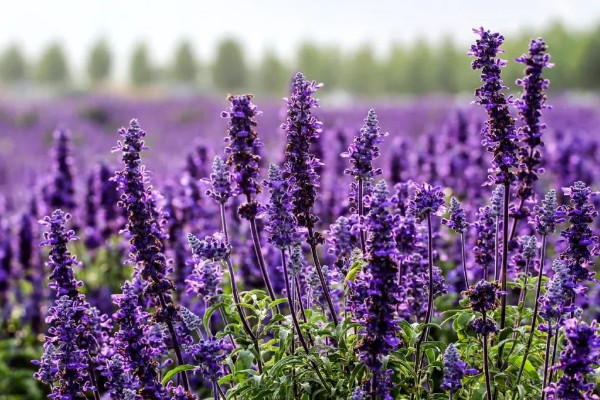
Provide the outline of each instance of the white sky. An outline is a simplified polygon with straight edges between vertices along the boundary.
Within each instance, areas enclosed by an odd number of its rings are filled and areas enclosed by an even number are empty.
[[[524,28],[535,30],[550,22],[558,20],[573,29],[582,29],[600,21],[600,0],[509,0],[505,1],[469,0],[233,0],[27,0],[9,1],[5,0],[0,15],[0,48],[11,42],[18,42],[29,57],[37,57],[44,46],[58,39],[66,48],[72,65],[79,70],[83,64],[90,46],[98,37],[104,37],[109,41],[117,60],[117,69],[122,71],[128,60],[131,48],[140,41],[146,41],[151,47],[155,61],[160,62],[170,59],[174,43],[183,38],[193,41],[198,56],[205,60],[211,57],[217,40],[224,36],[234,36],[243,41],[250,57],[257,58],[265,48],[270,48],[287,58],[292,57],[296,45],[305,39],[352,48],[369,41],[382,55],[392,41],[410,42],[419,36],[434,40],[449,34],[459,42],[467,44],[473,39],[471,28],[482,25],[487,28],[500,31],[506,35]]]

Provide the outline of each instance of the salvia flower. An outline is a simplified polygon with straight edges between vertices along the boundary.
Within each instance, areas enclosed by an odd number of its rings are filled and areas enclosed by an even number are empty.
[[[486,271],[494,265],[495,234],[496,230],[495,225],[495,219],[490,206],[486,206],[479,209],[476,221],[473,225],[475,229],[476,244],[473,249],[475,262]]]
[[[106,377],[107,381],[105,386],[111,399],[125,399],[129,396],[133,395],[132,399],[135,399],[135,383],[133,379],[132,371],[128,371],[126,362],[123,356],[116,352],[107,362],[106,365],[103,369],[102,375]]]
[[[231,175],[225,163],[221,157],[217,155],[214,159],[212,166],[212,171],[210,175],[210,180],[211,188],[205,193],[219,204],[225,204],[232,195],[233,193],[231,185]]]
[[[444,356],[444,361],[443,380],[440,386],[443,389],[451,393],[455,393],[462,388],[462,380],[465,375],[479,373],[476,369],[469,368],[467,363],[466,363],[459,358],[459,354],[454,344],[450,343],[446,349]]]
[[[546,193],[544,198],[541,202],[541,206],[536,205],[533,210],[533,215],[530,222],[535,226],[536,230],[540,235],[545,236],[553,234],[558,224],[564,222],[565,213],[563,208],[557,206],[556,191],[552,189]]]
[[[374,192],[367,200],[369,211],[365,219],[367,235],[367,251],[366,258],[368,263],[358,279],[365,281],[362,290],[366,289],[366,295],[358,295],[364,299],[359,321],[365,328],[361,332],[363,339],[359,347],[360,358],[373,373],[373,378],[371,386],[372,395],[377,394],[386,399],[390,396],[391,382],[386,378],[387,374],[382,368],[382,357],[397,349],[399,345],[399,340],[396,336],[399,329],[396,313],[396,309],[400,301],[400,289],[397,278],[398,268],[395,261],[397,254],[393,231],[396,223],[396,218],[389,212],[388,208],[391,204],[387,184],[383,181],[379,181],[375,187]]]
[[[442,219],[442,223],[446,225],[455,232],[460,234],[464,234],[468,229],[469,225],[466,214],[462,205],[455,197],[452,197],[450,201],[449,214],[449,219]]]
[[[54,160],[52,181],[49,186],[44,189],[46,205],[51,209],[61,208],[67,210],[74,211],[77,205],[75,198],[75,187],[72,169],[73,160],[71,154],[70,133],[63,129],[57,129],[54,133],[54,137],[55,145],[53,151],[53,156]]]
[[[593,279],[593,272],[588,269],[594,264],[594,259],[598,254],[598,246],[599,238],[593,234],[590,226],[594,221],[598,214],[594,206],[591,201],[592,191],[583,182],[579,181],[569,188],[563,188],[563,192],[570,197],[570,204],[567,208],[566,213],[569,223],[569,227],[561,231],[561,235],[567,243],[567,249],[561,254],[561,258],[566,261],[576,284],[577,284]]]
[[[550,384],[546,391],[548,400],[563,400],[567,399],[586,400],[591,400],[597,398],[592,393],[595,386],[594,381],[587,380],[587,375],[593,372],[598,365],[600,360],[600,338],[595,320],[591,325],[572,319],[567,319],[564,324],[564,329],[566,340],[566,348],[561,352],[559,364],[556,368],[562,370],[563,374],[558,381]]]
[[[499,296],[503,294],[499,289],[497,282],[489,282],[485,280],[481,280],[475,285],[470,288],[465,292],[468,297],[470,308],[474,311],[482,313],[484,317],[475,319],[471,323],[471,327],[475,332],[484,336],[497,331],[497,327],[493,320],[488,319],[487,313],[496,309],[500,305]]]
[[[65,295],[72,299],[78,298],[78,289],[84,284],[80,281],[76,280],[73,267],[79,265],[76,259],[69,251],[67,247],[68,243],[78,239],[74,231],[67,228],[66,224],[71,219],[71,215],[64,213],[62,210],[58,209],[53,212],[51,216],[47,216],[39,222],[48,227],[48,231],[44,232],[44,240],[39,244],[42,246],[50,246],[51,250],[49,256],[48,266],[52,271],[49,286],[57,292],[57,298]]]
[[[218,339],[213,337],[198,342],[191,345],[184,345],[184,349],[192,361],[192,364],[197,367],[196,372],[198,372],[207,380],[214,382],[226,375],[222,365],[232,349],[231,343],[223,339]]]
[[[187,287],[185,293],[194,295],[204,299],[208,304],[212,298],[221,293],[220,285],[222,281],[222,273],[220,264],[212,260],[208,259],[207,260],[203,260],[195,264],[192,272],[186,280]]]
[[[554,259],[553,266],[554,275],[548,284],[546,293],[539,298],[540,308],[540,315],[547,320],[555,319],[555,321],[561,318],[568,312],[572,311],[572,307],[567,306],[575,293],[574,289],[575,285],[568,269],[562,261]],[[544,324],[539,329],[545,328]]]
[[[146,186],[148,180],[141,158],[141,151],[146,148],[143,139],[147,133],[142,130],[137,120],[132,119],[127,129],[122,129],[118,132],[123,138],[123,142],[119,141],[114,150],[122,153],[124,169],[117,172],[114,178],[117,182],[122,193],[122,198],[120,205],[126,209],[128,216],[127,230],[131,236],[129,252],[130,259],[136,266],[143,279],[153,283],[147,288],[156,295],[164,295],[173,288],[173,284],[168,278],[167,261],[162,249],[162,243],[163,233],[157,220],[151,192]]]
[[[440,215],[445,211],[444,203],[445,205],[444,194],[441,187],[435,186],[435,187],[427,183],[420,184],[413,183],[414,192],[409,201],[408,212],[410,215],[414,216],[417,222],[422,222],[427,216],[432,214],[436,215]]]
[[[224,236],[220,231],[209,236],[206,236],[203,240],[199,240],[196,236],[190,233],[187,238],[193,254],[200,259],[206,259],[216,261],[226,260],[231,254],[232,249],[230,244],[226,241]]]
[[[184,323],[188,330],[193,331],[197,331],[201,330],[202,326],[202,319],[187,308],[180,305],[180,312]]]
[[[526,236],[523,240],[522,254],[525,259],[531,260],[535,258],[537,254],[538,249],[537,248],[537,239],[534,235],[527,237]]]
[[[517,176],[519,181],[518,194],[522,199],[526,200],[534,194],[534,184],[538,179],[538,174],[542,172],[539,166],[541,162],[541,155],[537,147],[543,145],[542,136],[545,125],[540,121],[541,110],[551,108],[546,102],[546,91],[549,86],[549,80],[542,78],[543,69],[554,67],[550,60],[550,55],[546,53],[547,49],[546,42],[540,38],[531,40],[528,54],[524,54],[515,61],[526,65],[524,78],[517,80],[517,84],[523,88],[522,96],[513,103],[519,111],[519,115],[523,124],[519,131],[520,141],[525,144],[519,151],[519,169]]]
[[[514,119],[510,114],[507,100],[503,92],[506,88],[501,79],[501,68],[506,65],[505,61],[496,56],[503,51],[499,48],[504,41],[504,37],[498,33],[493,33],[483,28],[473,30],[479,37],[471,48],[469,54],[475,57],[472,63],[472,69],[481,71],[481,80],[483,85],[475,91],[478,104],[483,105],[487,112],[488,116],[485,127],[482,131],[483,137],[482,143],[493,156],[493,168],[490,172],[494,173],[495,177],[489,176],[489,183],[504,184],[511,183],[515,178],[515,170],[518,164],[518,145]]]
[[[234,184],[233,195],[243,194],[248,197],[259,193],[261,189],[258,181],[260,156],[255,153],[255,147],[259,147],[261,143],[258,138],[258,134],[255,129],[257,124],[256,118],[260,113],[252,102],[252,95],[247,94],[238,96],[230,95],[228,99],[231,105],[227,111],[222,112],[221,117],[229,119],[228,128],[228,136],[225,140],[227,144],[225,151],[228,154],[227,165],[233,167],[232,175]]]
[[[287,138],[285,168],[286,174],[293,178],[293,186],[292,190],[293,196],[294,213],[297,217],[299,226],[311,228],[318,222],[318,218],[311,212],[316,201],[319,184],[319,177],[315,170],[321,163],[315,155],[310,153],[310,144],[317,139],[322,131],[322,123],[312,115],[312,110],[318,107],[318,100],[312,97],[315,92],[323,86],[307,79],[299,72],[293,77],[291,97],[284,99],[287,105],[287,120],[280,126],[286,133]]]
[[[366,394],[364,390],[361,388],[355,388],[350,397],[349,400],[367,400]]]
[[[300,242],[301,237],[297,229],[297,219],[293,212],[293,198],[289,179],[284,178],[280,169],[277,165],[271,164],[269,168],[268,178],[265,182],[265,186],[269,187],[269,202],[265,207],[265,212],[268,216],[269,222],[266,229],[269,234],[268,242],[279,249],[285,249]]]
[[[383,138],[388,134],[380,132],[379,123],[374,109],[370,109],[364,121],[364,124],[346,153],[342,153],[342,157],[349,158],[353,168],[345,169],[345,173],[352,176],[357,180],[365,180],[381,174],[382,172],[381,168],[373,168],[373,160],[377,158],[380,154],[378,145],[383,142]]]
[[[491,207],[492,215],[496,217],[501,217],[503,214],[503,207],[504,201],[505,187],[501,185],[497,185],[494,189],[492,193],[491,201]]]
[[[327,236],[328,252],[336,258],[335,265],[344,275],[347,271],[348,265],[348,261],[352,255],[352,251],[359,246],[359,231],[357,228],[356,214],[348,218],[341,216],[336,220],[336,222],[330,225],[330,229]]]
[[[289,261],[288,266],[288,270],[291,276],[296,277],[300,275],[304,268],[304,257],[302,251],[301,245],[296,245],[292,247]]]

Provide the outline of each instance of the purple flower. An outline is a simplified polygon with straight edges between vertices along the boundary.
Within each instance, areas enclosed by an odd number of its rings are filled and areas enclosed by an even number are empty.
[[[494,189],[492,193],[491,202],[490,200],[492,215],[495,217],[502,217],[503,213],[503,209],[505,190],[504,186],[498,184]]]
[[[298,72],[293,79],[291,96],[284,100],[287,105],[287,121],[280,126],[286,133],[287,138],[285,168],[286,175],[293,178],[292,188],[294,212],[298,220],[298,225],[312,229],[319,219],[311,210],[315,203],[317,196],[317,190],[319,186],[319,177],[315,170],[321,163],[319,159],[310,153],[310,144],[318,138],[322,130],[322,123],[312,115],[312,109],[318,107],[318,101],[311,96],[323,85],[306,79],[303,74]]]
[[[502,90],[506,89],[501,79],[501,67],[505,66],[506,62],[496,56],[503,51],[500,48],[505,38],[498,33],[493,33],[482,28],[472,30],[481,37],[471,47],[469,54],[476,58],[472,63],[472,69],[476,70],[481,69],[481,80],[483,85],[475,91],[478,104],[483,105],[487,112],[488,116],[485,127],[482,131],[483,137],[482,143],[493,156],[493,169],[489,172],[494,172],[496,177],[489,176],[489,183],[504,184],[511,183],[515,178],[515,170],[518,164],[518,145],[514,119],[510,114],[508,107],[508,102]]]
[[[565,260],[567,266],[570,270],[575,283],[579,284],[589,280],[593,280],[594,273],[588,269],[593,266],[595,257],[598,255],[598,246],[599,238],[593,234],[590,226],[598,215],[598,213],[591,201],[592,191],[583,182],[579,181],[569,188],[562,188],[565,195],[570,197],[571,203],[567,208],[566,213],[569,223],[569,227],[561,231],[561,235],[567,243],[567,249],[561,255],[561,259]]]
[[[259,175],[259,166],[260,156],[254,153],[255,148],[261,145],[255,128],[257,124],[256,118],[261,113],[256,110],[256,106],[251,102],[252,96],[251,94],[237,96],[231,95],[228,98],[231,104],[230,108],[226,111],[222,112],[221,117],[229,119],[228,128],[228,136],[225,140],[228,145],[225,149],[225,153],[228,154],[227,165],[233,167],[232,173],[234,185],[233,195],[243,194],[248,198],[260,192],[261,188],[257,180]]]
[[[575,285],[568,269],[561,260],[554,260],[553,265],[554,275],[547,285],[547,290],[545,294],[539,298],[540,308],[540,315],[547,320],[553,319],[557,321],[574,308],[567,306],[575,294],[574,289]],[[539,329],[543,330],[546,328],[546,324],[542,324]]]
[[[121,328],[114,334],[114,349],[123,356],[124,371],[134,374],[134,382],[133,386],[144,399],[161,400],[169,399],[167,392],[160,382],[157,369],[158,365],[153,356],[153,350],[146,335],[146,327],[150,319],[149,314],[143,311],[139,301],[140,294],[131,282],[127,281],[122,287],[122,293],[118,295],[113,295],[113,301],[118,309],[113,315],[113,320]]]
[[[184,323],[188,330],[193,331],[200,331],[202,328],[202,322],[201,318],[185,307],[180,306],[180,312]]]
[[[363,282],[363,287],[358,289],[367,291],[363,296],[359,294],[358,298],[364,298],[364,303],[359,307],[358,322],[362,324],[364,328],[361,332],[363,339],[359,347],[361,361],[373,372],[373,378],[371,387],[372,395],[378,394],[385,399],[389,398],[392,383],[386,379],[386,371],[382,370],[382,358],[398,348],[399,340],[396,335],[400,328],[398,324],[396,309],[400,301],[400,289],[397,278],[398,270],[395,260],[398,254],[393,234],[396,220],[387,208],[391,206],[387,184],[383,181],[379,181],[375,187],[374,192],[366,201],[370,208],[365,220],[367,235],[367,251],[366,258],[368,263],[358,279]]]
[[[51,381],[46,381],[52,385],[52,392],[49,398],[57,399],[86,400],[85,391],[97,389],[92,386],[89,379],[90,358],[87,350],[79,345],[80,338],[86,334],[86,327],[82,322],[82,317],[86,311],[84,306],[64,295],[57,299],[55,305],[48,310],[47,322],[49,327],[44,347],[49,353],[42,358],[42,362],[34,362],[40,366],[40,373],[33,374],[35,378],[41,380],[55,379]]]
[[[349,158],[353,168],[346,169],[344,172],[349,175],[354,176],[356,180],[363,180],[372,178],[382,173],[381,168],[374,169],[372,163],[380,154],[378,144],[383,143],[383,137],[387,136],[387,133],[381,133],[376,113],[374,109],[370,109],[362,127],[347,152],[342,153],[342,157]]]
[[[591,400],[597,398],[592,393],[595,386],[594,382],[587,379],[587,375],[594,372],[594,368],[598,366],[600,355],[600,339],[595,321],[589,326],[584,322],[580,322],[575,319],[567,319],[564,324],[564,329],[566,340],[566,348],[561,352],[559,365],[554,368],[563,370],[563,374],[558,381],[550,384],[546,391],[549,400]]]
[[[518,110],[523,124],[518,133],[520,140],[526,145],[519,150],[519,168],[517,175],[519,181],[518,196],[527,201],[534,193],[534,184],[538,179],[538,174],[543,171],[538,167],[541,163],[541,155],[537,147],[543,146],[542,135],[546,124],[540,123],[541,110],[551,108],[546,102],[546,91],[549,85],[549,80],[542,78],[543,68],[550,68],[554,66],[550,61],[550,55],[546,53],[547,47],[545,42],[540,38],[531,40],[528,54],[524,54],[515,60],[525,65],[525,78],[517,80],[517,84],[523,88],[522,96],[513,103]]]
[[[479,372],[475,369],[470,369],[464,361],[460,360],[458,352],[454,344],[450,343],[446,349],[444,356],[444,375],[442,383],[439,387],[451,393],[457,392],[462,386],[462,379],[467,374],[475,374]]]
[[[366,394],[364,390],[360,388],[355,388],[350,397],[349,400],[367,400]]]
[[[302,272],[304,268],[304,257],[302,251],[301,245],[296,245],[292,248],[288,265],[288,270],[291,276],[298,277]],[[326,279],[328,275],[323,271]],[[319,286],[320,289],[320,283]]]
[[[421,184],[413,183],[414,192],[409,201],[408,214],[414,216],[417,222],[422,222],[430,214],[440,215],[444,212],[445,206],[444,193],[439,186],[434,187],[426,183]]]
[[[67,247],[68,243],[78,239],[73,230],[67,229],[66,224],[71,218],[71,214],[65,214],[62,210],[58,209],[53,212],[51,216],[47,216],[39,222],[49,227],[48,231],[44,233],[44,240],[39,244],[42,246],[50,246],[51,248],[47,265],[52,271],[49,286],[57,292],[57,298],[65,295],[72,299],[78,298],[78,289],[84,284],[80,281],[76,280],[73,267],[79,265],[76,259],[69,251]]]
[[[140,152],[146,148],[143,139],[147,133],[140,128],[137,120],[132,119],[127,130],[121,129],[118,133],[125,139],[113,149],[121,152],[124,166],[124,170],[116,172],[115,178],[122,193],[121,206],[126,209],[128,216],[127,231],[131,235],[129,252],[130,260],[136,267],[136,271],[140,273],[142,278],[152,283],[147,289],[150,295],[165,296],[173,289],[173,283],[168,277],[169,270],[166,258],[162,250],[162,239],[164,235],[161,228],[154,205],[156,201],[146,186],[148,180],[145,168],[142,163]],[[167,310],[161,310],[169,314],[175,311],[172,306]]]
[[[203,240],[199,240],[196,236],[190,233],[187,237],[191,249],[194,256],[200,259],[204,259],[216,261],[222,261],[227,259],[231,254],[232,248],[230,244],[226,241],[224,236],[220,231],[210,236],[206,236]]]
[[[49,209],[61,208],[72,212],[76,209],[75,192],[75,188],[72,170],[73,161],[71,156],[70,135],[68,131],[61,129],[57,129],[54,133],[54,137],[55,145],[53,151],[54,164],[53,167],[53,172],[50,184],[44,188],[44,199]]]
[[[233,193],[231,185],[231,176],[223,159],[217,155],[214,159],[212,166],[212,171],[210,175],[210,180],[211,188],[205,193],[219,204],[225,204],[232,195]]]
[[[495,233],[495,220],[490,206],[486,206],[479,209],[476,222],[473,225],[476,232],[475,236],[476,240],[475,246],[473,250],[475,261],[478,265],[482,267],[485,271],[494,265]]]
[[[536,205],[530,222],[535,226],[536,230],[540,235],[545,236],[553,234],[557,225],[565,221],[565,211],[562,207],[558,207],[556,197],[556,191],[552,189],[546,193],[544,199],[540,202],[542,203],[541,207]]]
[[[133,378],[133,373],[128,368],[125,358],[117,352],[107,361],[106,365],[103,369],[102,375],[107,379],[105,386],[111,399],[124,399],[133,392],[135,396],[135,382]]]
[[[537,256],[537,240],[535,236],[524,237],[523,239],[522,254],[525,259],[532,260]]]
[[[483,317],[475,319],[471,323],[471,328],[477,333],[485,336],[498,330],[493,320],[489,320],[486,314],[491,311],[497,308],[500,304],[499,297],[503,292],[499,290],[499,285],[495,282],[491,283],[482,279],[475,285],[468,289],[465,293],[468,297],[469,301],[469,305],[472,310],[481,313]]]
[[[222,281],[222,275],[220,263],[208,259],[199,262],[195,264],[192,272],[186,280],[187,287],[186,292],[189,296],[191,294],[204,299],[209,304],[211,303],[211,299],[221,293],[220,285]]]
[[[336,222],[330,225],[330,229],[327,235],[328,253],[334,256],[336,259],[334,263],[338,270],[345,275],[349,267],[348,262],[351,256],[353,250],[359,246],[359,233],[356,228],[356,214],[353,214],[349,219],[341,215],[336,221]]]
[[[454,197],[452,197],[450,202],[449,213],[450,214],[449,219],[442,219],[442,223],[446,225],[455,232],[460,234],[464,234],[468,229],[469,225],[465,211],[460,202]]]
[[[269,188],[269,202],[265,207],[265,213],[268,217],[269,222],[266,229],[269,234],[268,242],[277,248],[283,250],[289,247],[300,243],[302,237],[297,230],[297,219],[293,212],[293,196],[289,179],[285,179],[277,165],[273,164],[269,165],[268,179],[263,184]]]
[[[223,339],[218,339],[213,337],[209,339],[201,340],[197,343],[190,345],[185,345],[184,349],[190,358],[193,364],[197,367],[196,371],[200,373],[204,378],[212,382],[217,381],[225,375],[222,365],[224,361],[232,350],[232,345],[227,341]]]

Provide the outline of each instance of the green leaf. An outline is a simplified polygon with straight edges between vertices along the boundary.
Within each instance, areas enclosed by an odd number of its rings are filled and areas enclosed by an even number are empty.
[[[186,364],[185,365],[181,365],[167,372],[163,378],[161,382],[164,385],[176,374],[180,372],[197,369],[196,368],[198,367],[192,365]]]

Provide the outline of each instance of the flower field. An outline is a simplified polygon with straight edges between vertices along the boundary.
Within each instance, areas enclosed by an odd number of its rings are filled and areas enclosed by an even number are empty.
[[[481,81],[472,98],[429,97],[408,102],[358,100],[342,107],[318,101],[321,84],[297,72],[282,103],[241,93],[217,99],[197,98],[143,100],[95,96],[70,97],[55,101],[19,102],[0,101],[0,400],[28,399],[195,400],[323,399],[356,400],[424,399],[441,400],[594,399],[600,372],[599,290],[596,263],[600,250],[598,237],[600,116],[597,99],[546,93],[552,84],[544,76],[552,65],[547,44],[536,38],[517,60],[501,60],[504,36],[479,28],[468,56]],[[524,76],[516,82],[502,82],[502,69],[508,62],[521,64]]]

